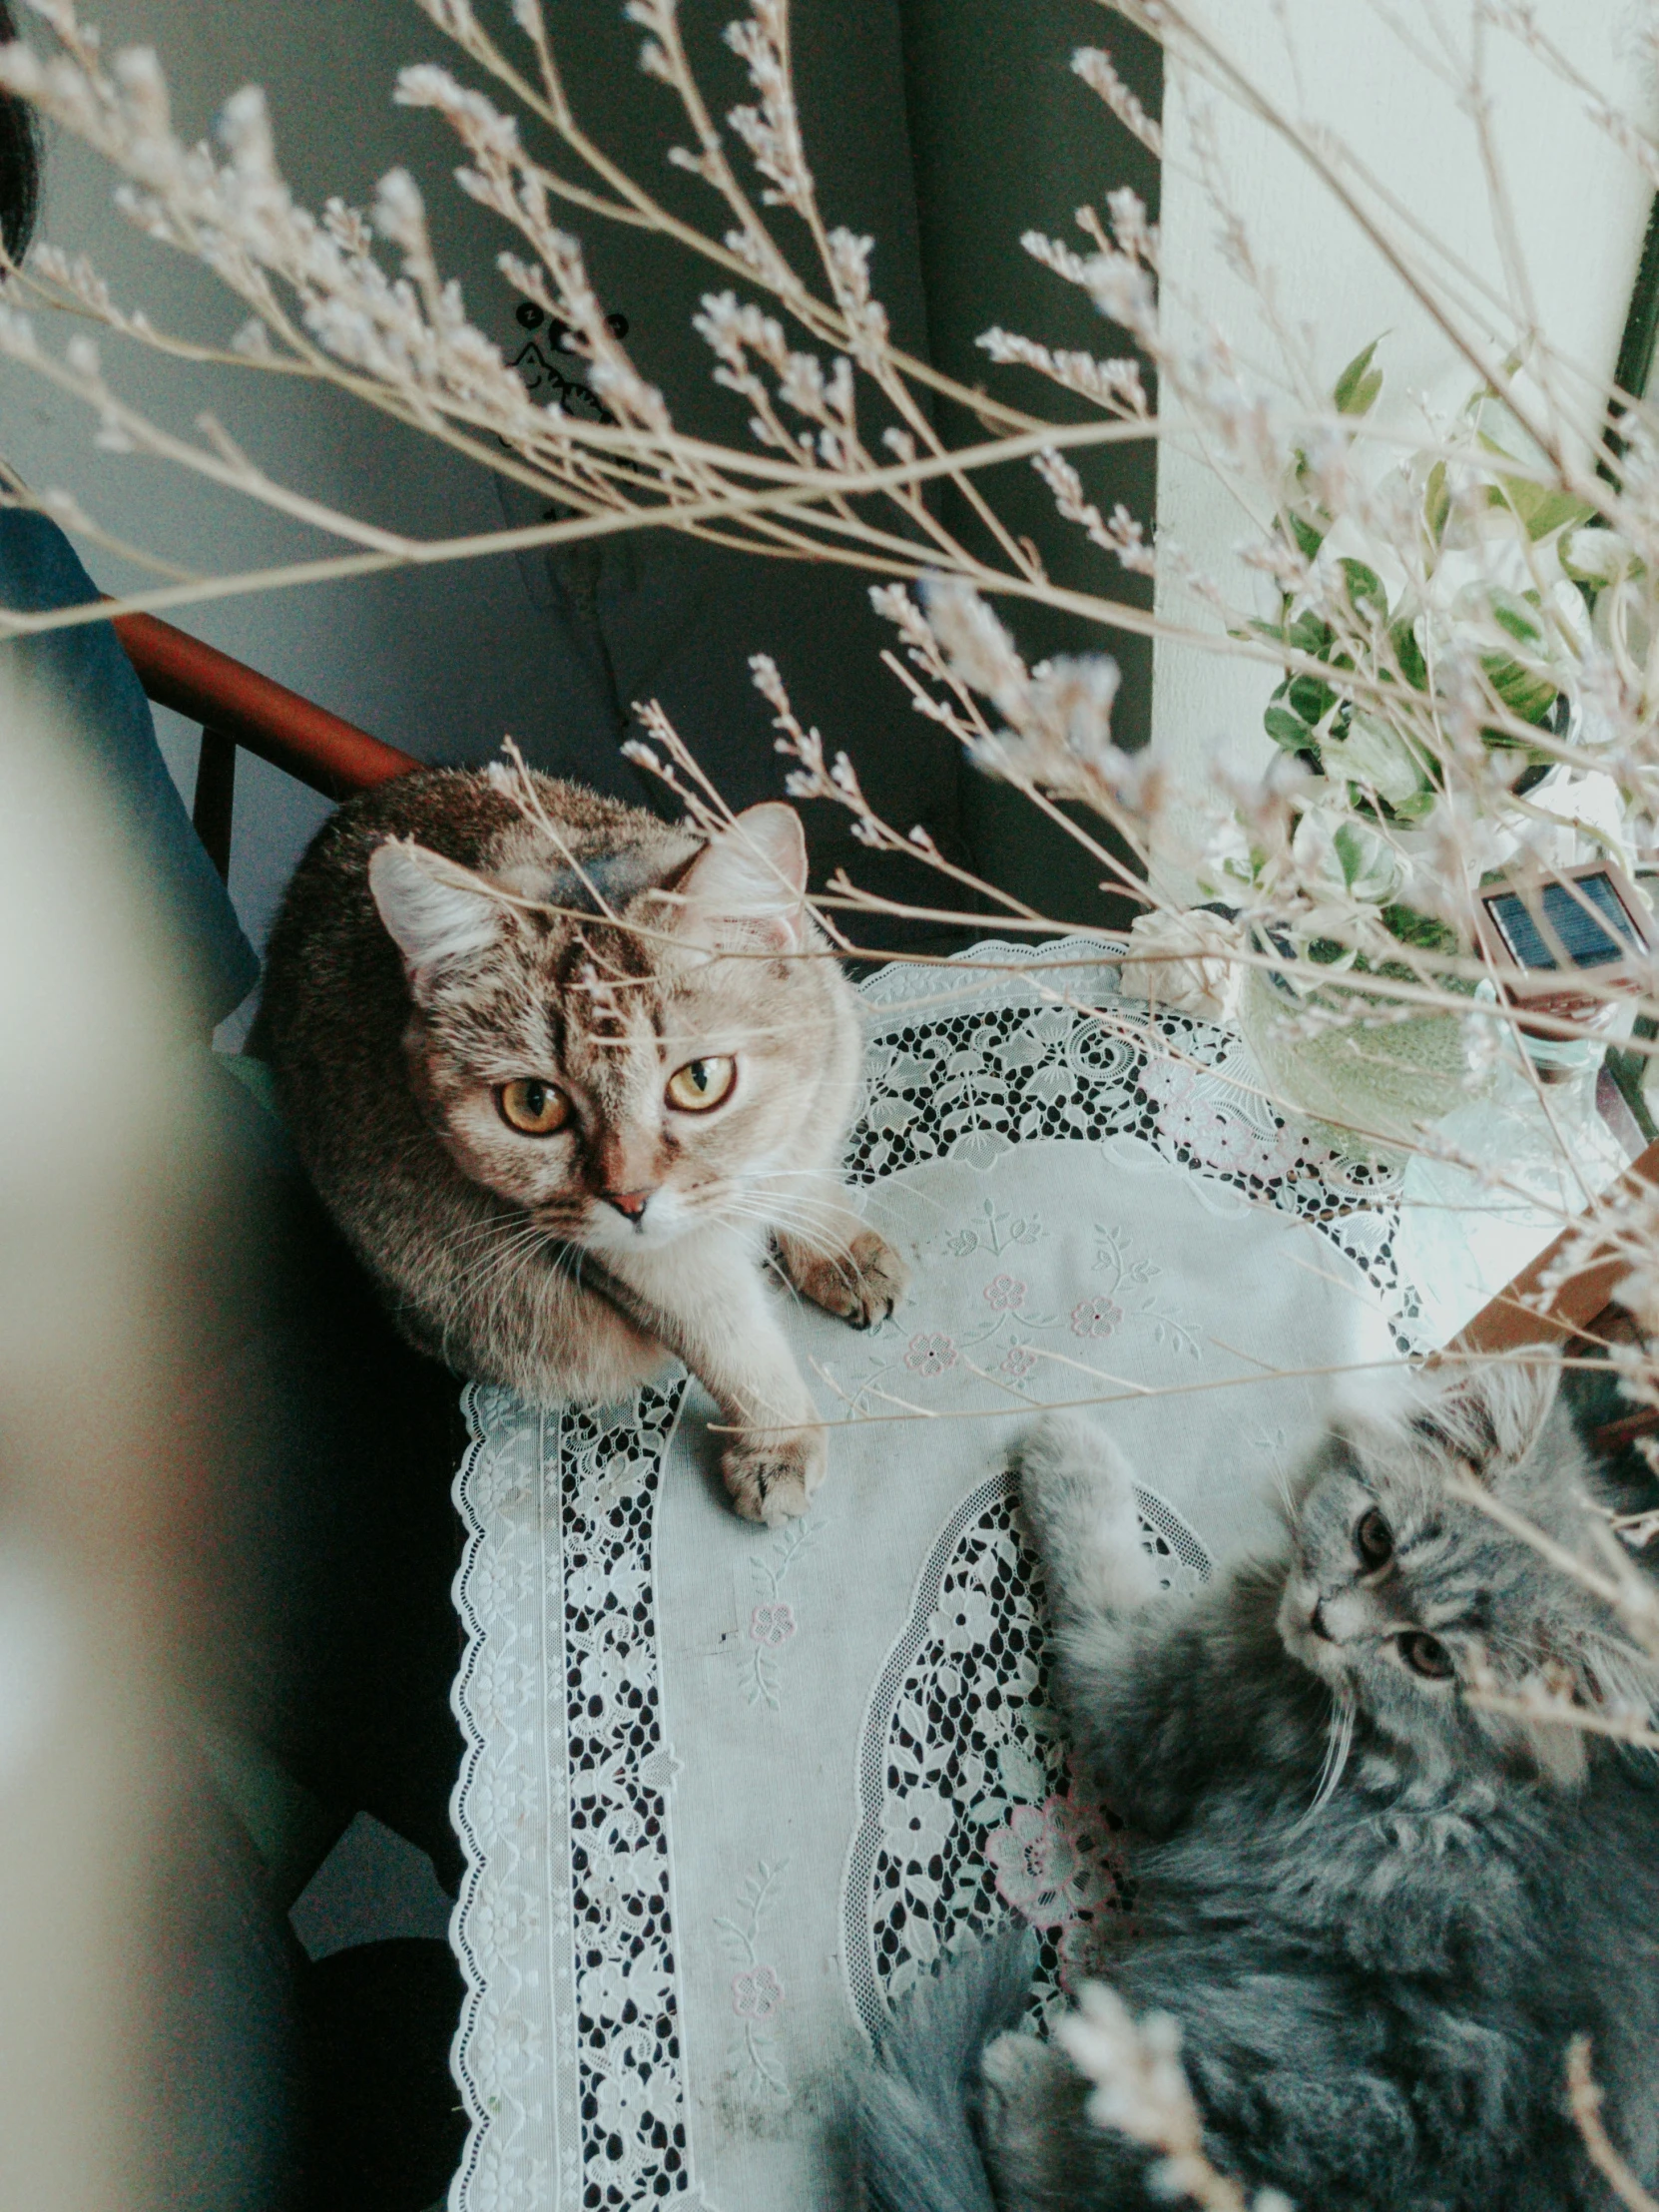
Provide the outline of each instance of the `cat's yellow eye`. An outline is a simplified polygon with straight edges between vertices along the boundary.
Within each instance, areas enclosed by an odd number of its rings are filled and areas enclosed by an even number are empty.
[[[731,1095],[737,1076],[736,1061],[730,1057],[717,1056],[692,1060],[676,1071],[668,1081],[665,1094],[668,1104],[685,1112],[705,1112],[721,1104]]]
[[[509,1127],[522,1134],[535,1137],[551,1135],[563,1127],[570,1118],[570,1101],[557,1086],[534,1078],[519,1078],[499,1086],[495,1095],[500,1115]]]

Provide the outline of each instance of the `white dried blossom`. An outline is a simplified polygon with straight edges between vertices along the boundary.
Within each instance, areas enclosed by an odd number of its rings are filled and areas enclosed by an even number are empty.
[[[1110,519],[1102,516],[1097,505],[1087,498],[1079,473],[1059,452],[1047,448],[1033,457],[1033,466],[1050,489],[1060,515],[1083,528],[1094,543],[1113,553],[1125,571],[1153,577],[1157,573],[1157,555],[1145,542],[1143,526],[1120,501],[1115,505]]]
[[[1153,764],[1126,756],[1111,740],[1111,715],[1121,677],[1110,656],[1059,656],[1027,668],[1008,633],[972,586],[958,578],[928,577],[922,584],[924,620],[950,679],[991,702],[1007,727],[964,733],[963,741],[973,762],[989,774],[1061,796],[1096,801],[1131,794],[1142,805],[1153,801]]]
[[[1147,999],[1156,1007],[1227,1023],[1238,1015],[1246,969],[1238,958],[1247,938],[1241,922],[1202,907],[1183,911],[1157,911],[1135,917],[1129,930],[1127,951],[1121,967],[1121,985],[1126,994]]]
[[[1064,242],[1033,230],[1022,233],[1020,242],[1023,250],[1057,276],[1083,289],[1089,288],[1091,269],[1095,256],[1082,254]]]
[[[417,4],[439,30],[464,48],[470,49],[475,45],[479,30],[469,0],[415,0]]]
[[[473,157],[474,166],[463,166],[454,173],[457,184],[475,201],[516,224],[524,207],[527,171],[515,119],[500,112],[485,96],[458,83],[448,72],[432,65],[420,65],[400,70],[394,92],[396,105],[439,112]]]
[[[372,219],[374,228],[387,241],[400,247],[409,261],[416,264],[424,275],[431,267],[430,247],[426,229],[423,199],[411,176],[403,169],[394,169],[381,178],[377,187]]]
[[[1161,2154],[1149,2175],[1154,2189],[1172,2200],[1190,2199],[1208,2212],[1248,2212],[1251,2201],[1239,2185],[1216,2169],[1204,2150],[1202,2121],[1180,2061],[1180,2027],[1170,2015],[1152,2011],[1137,2022],[1115,1989],[1092,1981],[1083,1985],[1076,2010],[1063,2016],[1055,2027],[1056,2038],[1092,2085],[1087,2107],[1091,2120]],[[1254,2199],[1255,2212],[1290,2212],[1289,2202],[1275,2191],[1262,2191]]]
[[[868,265],[874,242],[870,237],[856,235],[843,228],[833,228],[827,235],[827,267],[837,303],[846,321],[852,356],[867,373],[876,374],[880,370],[887,345],[889,326],[885,308],[871,294]]]
[[[1072,71],[1095,91],[1111,111],[1154,156],[1161,160],[1163,155],[1163,139],[1160,127],[1117,73],[1109,55],[1101,49],[1084,47],[1075,50],[1071,58]]]
[[[750,426],[759,443],[783,448],[808,466],[820,459],[828,467],[847,467],[861,456],[855,433],[855,395],[851,362],[837,355],[827,373],[819,356],[789,347],[782,324],[751,303],[740,303],[734,293],[706,295],[692,324],[718,357],[715,381],[747,398],[756,410]],[[753,351],[777,377],[777,397],[797,413],[822,426],[817,443],[792,435],[779,419],[769,391],[749,363]]]
[[[1133,194],[1126,196],[1125,230],[1134,247],[1133,252],[1106,240],[1089,210],[1078,210],[1078,219],[1095,243],[1096,251],[1084,256],[1065,243],[1032,230],[1021,235],[1023,250],[1059,276],[1087,291],[1101,314],[1130,331],[1156,359],[1162,359],[1156,291],[1150,255],[1157,241],[1142,219],[1137,227],[1131,212],[1142,206]]]
[[[1114,414],[1145,419],[1150,414],[1139,362],[1129,357],[1103,360],[1081,350],[1053,350],[1038,342],[993,326],[974,341],[996,361],[1027,366]]]
[[[256,314],[250,314],[246,323],[240,323],[230,341],[230,350],[248,360],[276,360],[276,352],[270,341],[270,332]]]
[[[751,16],[726,26],[725,43],[744,60],[750,80],[760,97],[759,107],[739,106],[727,118],[771,188],[762,194],[763,204],[789,207],[804,215],[813,207],[814,191],[787,61],[788,33],[787,0],[754,0]]]
[[[1149,222],[1145,203],[1132,188],[1122,187],[1108,193],[1106,202],[1115,240],[1122,253],[1155,268],[1157,264],[1159,242],[1156,227]],[[1087,220],[1079,210],[1079,221]]]
[[[1031,678],[1009,635],[979,593],[963,579],[933,576],[923,580],[923,615],[927,627],[952,673],[971,689],[989,700],[1011,723],[1025,718]]]
[[[21,362],[32,364],[40,359],[41,353],[37,337],[30,318],[11,305],[0,301],[0,351]]]
[[[1153,281],[1147,270],[1124,255],[1099,255],[1090,262],[1085,285],[1098,310],[1108,319],[1121,325],[1150,347],[1155,347],[1158,334],[1157,302]]]

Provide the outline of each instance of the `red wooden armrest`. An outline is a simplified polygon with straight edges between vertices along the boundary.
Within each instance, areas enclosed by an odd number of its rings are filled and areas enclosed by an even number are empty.
[[[155,617],[140,613],[115,617],[114,626],[151,699],[181,713],[251,751],[328,797],[344,798],[420,768],[417,759],[385,744],[276,682]]]

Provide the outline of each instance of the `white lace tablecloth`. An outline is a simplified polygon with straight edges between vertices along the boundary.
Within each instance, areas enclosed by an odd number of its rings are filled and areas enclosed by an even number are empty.
[[[671,2203],[736,2212],[817,2212],[847,2202],[842,2136],[848,2070],[898,1991],[960,1932],[1018,1913],[1044,1932],[1042,2006],[1110,1924],[1113,1841],[1075,1802],[1048,1698],[1040,1622],[1004,1467],[1009,1444],[1043,1402],[1092,1397],[1140,1470],[1146,1539],[1173,1577],[1198,1578],[1269,1530],[1273,1495],[1323,1420],[1331,1368],[1416,1341],[1416,1308],[1394,1265],[1395,1177],[1340,1160],[1263,1105],[1237,1039],[1200,1021],[1163,1017],[1173,1056],[1148,1058],[1122,1029],[1109,948],[1077,939],[1045,951],[1041,978],[1020,947],[977,947],[1006,970],[888,968],[870,981],[865,1095],[846,1165],[871,1219],[913,1259],[915,1285],[897,1317],[865,1337],[796,1304],[787,1322],[832,1432],[830,1473],[807,1518],[777,1533],[737,1519],[725,1502],[703,1393],[681,1378],[608,1409],[535,1414],[495,1388],[467,1393],[476,1441],[456,1484],[469,1539],[456,1593],[468,1640],[454,1699],[468,1743],[454,1814],[470,1863],[452,1931],[470,1989],[453,2057],[472,2132],[450,2200],[457,2212],[558,2212]]]

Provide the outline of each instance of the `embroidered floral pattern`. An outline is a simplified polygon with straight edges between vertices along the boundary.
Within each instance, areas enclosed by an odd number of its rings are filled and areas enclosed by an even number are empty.
[[[738,2017],[761,2021],[769,2018],[783,2002],[784,1990],[775,1970],[770,1964],[762,1963],[741,1970],[732,1977],[732,2009]]]
[[[966,1258],[980,1252],[998,1256],[1009,1247],[1034,1245],[1048,1235],[1039,1214],[1019,1215],[998,1208],[990,1197],[981,1201],[977,1215],[967,1226],[949,1233],[942,1239],[941,1250],[951,1258]]]
[[[1237,1113],[1226,1113],[1202,1096],[1197,1068],[1170,1059],[1150,1061],[1140,1073],[1139,1088],[1154,1104],[1158,1130],[1200,1165],[1254,1180],[1283,1180],[1333,1165],[1332,1149],[1282,1124],[1270,1133],[1261,1131]]]
[[[1098,1296],[1080,1302],[1073,1308],[1070,1317],[1070,1330],[1074,1337],[1098,1340],[1110,1337],[1122,1326],[1125,1318],[1122,1308],[1109,1298]]]
[[[791,1523],[765,1554],[752,1557],[750,1564],[751,1577],[761,1593],[750,1614],[747,1695],[751,1707],[763,1705],[774,1711],[780,1708],[781,1677],[773,1655],[796,1636],[799,1625],[793,1606],[778,1595],[801,1552],[817,1538],[824,1524],[823,1512]]]
[[[737,1968],[731,1979],[732,2011],[744,2029],[730,2056],[729,2077],[740,2110],[777,2109],[790,2103],[790,2086],[770,2024],[786,2003],[786,1989],[775,1967],[761,1956],[760,1942],[786,1867],[760,1861],[740,1887],[735,1913],[715,1921],[718,1939]]]
[[[1035,1928],[1056,1928],[1077,1914],[1086,1885],[1086,1873],[1076,1845],[1076,1814],[1066,1800],[1051,1796],[1040,1806],[1014,1805],[1005,1826],[987,1835],[983,1849],[993,1869],[997,1893]]]
[[[1056,1950],[1059,1981],[1069,1992],[1076,1963],[1109,1947],[1112,1937],[1107,1928],[1095,1926],[1102,1915],[1123,1910],[1123,1870],[1121,1856],[1110,1826],[1072,1794],[1048,1797],[1041,1805],[1014,1804],[1005,1825],[986,1836],[983,1850],[993,1870],[997,1895],[1033,1927],[1050,1936]]]
[[[1154,1341],[1196,1360],[1201,1350],[1193,1331],[1163,1307],[1150,1288],[1164,1272],[1146,1256],[1133,1254],[1122,1225],[1096,1225],[1093,1271],[1106,1277],[1111,1290],[1107,1303],[1116,1317],[1112,1328],[1122,1326],[1126,1310],[1139,1320],[1150,1324]],[[1077,1329],[1077,1315],[1074,1311],[1072,1328]],[[1096,1329],[1085,1333],[1097,1335],[1104,1333]]]
[[[1004,1269],[980,1282],[976,1309],[963,1314],[960,1286],[946,1315],[953,1329],[917,1328],[902,1345],[897,1331],[871,1331],[856,1380],[842,1380],[839,1362],[826,1363],[823,1371],[850,1412],[926,1406],[926,1394],[913,1386],[951,1377],[938,1397],[959,1408],[969,1376],[1003,1391],[1048,1368],[1043,1380],[1052,1383],[1059,1369],[1102,1374],[1057,1345],[1045,1348],[1041,1338],[1050,1333],[1085,1345],[1117,1339],[1131,1324],[1150,1335],[1151,1343],[1197,1361],[1202,1351],[1198,1335],[1160,1300],[1156,1287],[1163,1270],[1133,1246],[1121,1223],[1094,1223],[1091,1271],[1106,1278],[1104,1288],[1075,1302],[1063,1313],[1045,1313],[1026,1279]],[[1007,1244],[1047,1242],[1049,1234],[1035,1214],[1017,1217],[988,1199],[981,1201],[978,1220],[935,1241],[934,1260],[964,1261]],[[1029,1263],[1035,1276],[1054,1255],[1043,1252]]]

